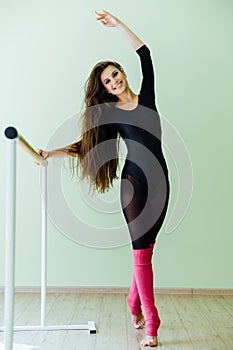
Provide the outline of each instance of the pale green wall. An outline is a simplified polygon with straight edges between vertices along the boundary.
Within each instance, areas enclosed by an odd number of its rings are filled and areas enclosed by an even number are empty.
[[[233,3],[229,0],[195,0],[97,1],[33,1],[24,0],[20,1],[0,1],[0,95],[1,145],[0,162],[1,166],[0,181],[1,190],[0,217],[0,285],[3,285],[4,255],[4,215],[5,177],[4,172],[6,141],[1,135],[6,125],[13,124],[36,147],[44,147],[55,130],[65,120],[80,111],[83,84],[91,68],[97,61],[110,58],[121,62],[127,72],[131,84],[136,91],[140,81],[138,59],[126,41],[116,29],[104,29],[96,22],[93,11],[105,8],[123,19],[151,48],[155,64],[157,80],[157,101],[160,113],[172,123],[185,141],[191,157],[194,173],[194,189],[191,204],[183,221],[173,233],[168,235],[162,230],[158,240],[154,262],[156,273],[156,286],[161,287],[221,288],[233,288],[232,269],[232,246],[233,242],[232,219],[232,149],[233,75],[232,71],[233,53],[232,43],[233,31]],[[132,271],[131,245],[112,249],[93,249],[76,244],[59,233],[53,225],[49,222],[49,251],[48,284],[56,286],[129,286]],[[40,281],[40,230],[39,170],[27,156],[19,152],[18,163],[16,286],[38,286]],[[172,196],[168,219],[174,206],[177,182],[173,161],[167,153],[172,183]],[[94,211],[92,219],[99,219]],[[70,176],[66,172],[66,182]],[[81,210],[85,213],[85,205]],[[73,181],[69,186],[75,186]],[[107,216],[103,220],[111,219]]]

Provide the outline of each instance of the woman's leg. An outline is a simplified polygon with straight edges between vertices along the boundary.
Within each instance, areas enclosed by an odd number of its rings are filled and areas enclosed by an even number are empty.
[[[121,202],[124,215],[126,220],[128,224],[134,220],[139,215],[143,208],[145,204],[147,196],[144,189],[137,180],[130,175],[125,175],[121,184]],[[136,281],[134,274],[132,283],[128,297],[128,303],[131,313],[131,319],[133,324],[135,328],[143,328],[145,323],[144,316],[142,315],[141,302],[139,295]],[[131,239],[133,240],[132,234],[135,230],[130,229]]]
[[[147,189],[144,182],[140,182],[132,176],[127,174],[124,178],[121,188],[121,202],[123,210],[128,226],[132,241],[134,262],[134,274],[135,280],[130,291],[129,298],[129,304],[132,315],[138,314],[141,310],[140,304],[142,304],[146,318],[146,330],[147,338],[141,343],[146,346],[155,346],[158,344],[157,339],[157,333],[160,323],[157,309],[154,303],[153,272],[152,269],[152,256],[155,240],[164,219],[167,207],[167,200],[163,200],[168,196],[168,189],[164,186],[156,188],[155,196],[150,198],[150,202],[148,202]],[[140,214],[146,204],[150,204],[147,207],[146,216],[144,215],[141,220],[138,220]],[[145,231],[145,223],[150,223],[152,217],[156,221]],[[156,219],[154,213],[157,207],[156,215]],[[161,188],[161,194],[157,191]],[[160,217],[157,213],[161,213]]]
[[[135,278],[135,276],[133,276],[133,280],[128,297],[128,305],[130,309],[131,313],[131,319],[133,326],[137,329],[141,329],[143,328],[145,324],[145,320],[143,315],[142,313],[140,296],[139,295],[137,286]]]
[[[131,314],[136,316],[142,313],[141,305],[141,301],[139,295],[137,286],[135,278],[135,276],[133,276],[133,280],[128,297],[128,304],[130,308],[131,312]]]
[[[158,311],[155,305],[154,296],[153,275],[152,264],[153,244],[151,244],[150,248],[144,249],[133,249],[134,263],[134,270],[135,278],[141,302],[144,310],[146,321],[146,333],[149,337],[145,339],[143,345],[156,346],[157,344],[157,333],[161,322],[158,313]]]

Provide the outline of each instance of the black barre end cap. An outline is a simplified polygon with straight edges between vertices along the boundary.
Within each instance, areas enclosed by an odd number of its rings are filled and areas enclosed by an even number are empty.
[[[4,130],[6,131],[4,132],[6,137],[9,139],[15,139],[18,135],[17,130],[13,127],[8,127]]]

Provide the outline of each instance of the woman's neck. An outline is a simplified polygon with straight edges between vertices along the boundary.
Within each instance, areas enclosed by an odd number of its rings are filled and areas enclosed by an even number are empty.
[[[119,96],[118,95],[119,99],[117,103],[117,107],[121,109],[125,109],[130,110],[135,108],[138,104],[138,95],[137,95],[130,89],[126,91]]]
[[[127,90],[123,92],[120,96],[118,96],[120,104],[121,103],[133,103],[131,104],[135,103],[135,99],[136,101],[138,96],[130,89],[127,89]]]

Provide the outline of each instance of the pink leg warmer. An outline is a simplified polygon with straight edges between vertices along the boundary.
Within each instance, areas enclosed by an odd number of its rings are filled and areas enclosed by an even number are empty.
[[[139,300],[141,300],[145,315],[146,323],[146,335],[157,336],[157,331],[160,325],[160,320],[157,309],[154,302],[153,272],[152,268],[152,264],[151,260],[152,260],[153,249],[154,245],[151,244],[150,248],[137,250],[133,250],[134,262],[134,274],[139,296]]]
[[[134,275],[132,285],[130,289],[130,291],[128,297],[128,304],[131,311],[131,314],[135,316],[140,315],[142,312],[141,305],[141,301],[139,295],[137,286],[135,278],[135,276]]]

